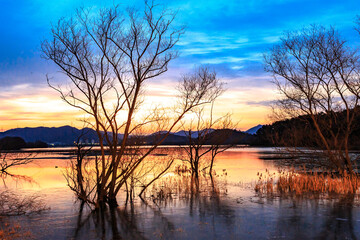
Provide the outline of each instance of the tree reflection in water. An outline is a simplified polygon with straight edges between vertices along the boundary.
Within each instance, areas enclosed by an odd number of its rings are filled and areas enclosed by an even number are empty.
[[[319,239],[357,239],[354,229],[354,220],[353,216],[354,204],[354,196],[350,196],[346,199],[340,199],[339,201],[332,203],[332,207],[328,208],[328,213],[324,223],[322,232],[319,235]]]
[[[300,239],[358,239],[354,228],[355,222],[353,215],[353,212],[356,205],[354,201],[354,196],[347,196],[346,198],[321,200],[317,199],[303,199],[279,201],[278,216],[271,235],[275,238]]]
[[[235,181],[230,166],[228,175],[213,177],[200,175],[198,179],[192,178],[190,174],[177,175],[171,172],[148,188],[143,200],[136,198],[131,202],[125,203],[125,193],[119,201],[124,204],[119,208],[101,209],[93,213],[86,204],[73,206],[72,192],[65,186],[51,191],[41,191],[37,193],[44,193],[44,199],[51,209],[39,215],[25,216],[16,216],[10,223],[18,223],[24,231],[30,230],[37,239],[161,239],[263,239],[271,238],[276,239],[359,239],[360,233],[360,220],[359,196],[349,196],[348,198],[316,199],[290,197],[286,198],[260,198],[260,203],[251,200],[257,198],[253,189],[242,186]],[[10,190],[15,190],[17,194],[32,193],[33,190],[26,192],[29,186],[21,177],[2,175],[2,179]],[[30,173],[31,171],[17,171],[11,173]],[[36,181],[42,184],[41,178],[36,177]],[[237,170],[235,174],[244,174]],[[59,173],[55,171],[49,173]],[[1,187],[6,188],[0,183]]]
[[[24,175],[13,174],[9,172],[5,171],[1,172],[0,173],[0,178],[2,182],[4,188],[6,189],[7,187],[7,181],[12,182],[10,183],[21,184],[22,182],[26,182],[32,184],[38,185],[38,183],[31,177]]]
[[[31,154],[19,153],[2,153],[0,150],[0,177],[2,181],[3,185],[3,186],[6,190],[7,186],[7,180],[11,179],[10,180],[9,182],[16,183],[16,185],[19,183],[23,182],[27,182],[33,184],[37,184],[34,180],[34,179],[28,176],[24,175],[15,174],[11,173],[11,170],[17,167],[27,165],[30,163],[32,163],[36,155],[36,154],[29,153]]]
[[[78,215],[77,227],[73,236],[74,239],[83,239],[85,236],[89,238],[89,234],[94,227],[95,229],[94,238],[108,239],[165,239],[192,238],[191,229],[183,229],[183,225],[178,223],[180,218],[188,218],[178,212],[170,213],[180,205],[185,205],[189,216],[193,218],[194,226],[206,225],[207,229],[213,229],[206,233],[216,237],[216,224],[222,222],[221,226],[228,226],[230,231],[235,221],[235,210],[221,199],[225,196],[226,189],[219,189],[215,180],[209,177],[195,178],[191,176],[180,176],[181,181],[172,181],[172,188],[174,190],[171,197],[157,198],[149,197],[138,202],[129,202],[123,207],[100,209],[96,211],[90,211],[86,205],[81,204]],[[176,185],[181,183],[182,186]],[[220,230],[225,232],[225,229]]]

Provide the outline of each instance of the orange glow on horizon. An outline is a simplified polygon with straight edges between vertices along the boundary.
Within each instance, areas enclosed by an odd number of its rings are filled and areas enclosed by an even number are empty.
[[[21,85],[10,88],[5,95],[0,97],[2,104],[0,107],[0,131],[4,131],[15,128],[44,126],[45,127],[58,127],[68,125],[79,128],[83,128],[84,124],[81,120],[85,118],[85,114],[79,110],[70,106],[61,100],[59,96],[54,90],[44,84],[40,86]],[[256,104],[256,102],[267,101],[273,100],[274,96],[274,91],[270,89],[249,88],[245,89],[237,88],[229,89],[216,101],[214,108],[214,118],[219,117],[227,113],[231,113],[233,122],[236,122],[239,130],[246,130],[256,125],[269,123],[268,116],[270,113],[270,108],[260,104]],[[159,106],[172,107],[176,105],[176,93],[174,84],[170,82],[167,84],[149,84],[145,91],[145,99],[142,112],[148,111],[155,106]],[[248,104],[254,100],[255,104]],[[139,112],[138,116],[142,116],[141,112]]]
[[[10,174],[26,176],[29,180],[13,178],[10,176],[5,176],[3,183],[8,187],[13,189],[32,190],[38,191],[40,190],[63,189],[65,193],[69,189],[66,180],[63,175],[68,167],[69,160],[65,159],[56,158],[56,156],[61,157],[61,155],[54,154],[54,155],[41,154],[45,159],[36,159],[34,162],[27,165],[18,166],[11,168]],[[215,162],[214,168],[217,174],[221,175],[224,170],[227,172],[227,181],[234,183],[250,183],[258,180],[257,173],[267,169],[273,172],[277,171],[271,162],[267,162],[259,159],[259,153],[250,149],[237,149],[235,148],[219,154]],[[52,156],[47,160],[46,156]]]

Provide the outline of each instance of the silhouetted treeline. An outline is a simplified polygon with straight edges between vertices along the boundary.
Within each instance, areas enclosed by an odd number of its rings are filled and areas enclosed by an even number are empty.
[[[207,134],[205,141],[205,145],[217,144],[218,140],[222,138],[225,134],[228,138],[220,144],[249,144],[255,141],[256,136],[247,133],[235,130],[229,129],[216,129]],[[162,144],[165,145],[184,145],[189,143],[189,138],[185,136],[180,136],[173,134],[169,134],[169,135]],[[158,134],[154,134],[146,136],[142,139],[144,144],[152,144],[156,142],[159,138],[164,137],[162,133]],[[192,141],[196,141],[196,137],[192,137]]]
[[[87,143],[98,142],[98,137],[94,129],[87,128],[79,129],[69,126],[64,126],[60,127],[51,127],[19,128],[11,129],[4,132],[0,132],[0,137],[21,137],[24,141],[34,143],[37,141],[45,142],[52,145],[67,146],[73,146],[76,141],[78,140],[79,136],[82,136],[81,141],[83,143]]]
[[[5,137],[1,139],[0,140],[0,150],[18,150],[26,147],[26,143],[23,138],[17,137]]]
[[[0,150],[19,150],[23,148],[45,148],[49,146],[44,142],[40,141],[30,142],[25,142],[25,140],[20,137],[5,137],[0,139]]]
[[[42,141],[38,141],[40,140],[33,142],[27,142],[26,144],[26,148],[47,148],[48,146],[48,144]]]
[[[303,115],[298,117],[281,121],[278,121],[270,125],[265,125],[257,131],[255,140],[251,145],[268,146],[286,146],[309,147],[322,147],[322,145],[319,136],[316,132],[315,127],[311,118],[309,115]],[[342,130],[345,126],[344,124],[346,120],[346,110],[341,112],[334,112],[329,115],[322,114],[316,115],[320,127],[322,127],[325,133],[325,137],[328,139],[332,139],[329,129],[336,130],[332,132],[338,132],[337,141],[342,141]],[[359,113],[356,117],[354,127],[349,138],[349,145],[351,149],[360,149],[360,117]],[[330,128],[328,122],[332,123]]]

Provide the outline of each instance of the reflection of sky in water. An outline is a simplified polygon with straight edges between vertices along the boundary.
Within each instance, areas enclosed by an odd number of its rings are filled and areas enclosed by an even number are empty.
[[[353,239],[360,234],[360,211],[359,207],[347,204],[342,204],[337,200],[317,201],[313,200],[299,201],[289,199],[283,200],[272,200],[260,199],[255,196],[253,188],[246,184],[256,181],[258,171],[262,172],[266,169],[273,171],[277,169],[272,162],[259,159],[260,155],[273,149],[241,148],[231,150],[224,153],[217,158],[215,170],[220,177],[216,178],[213,186],[209,180],[200,182],[208,184],[207,190],[201,193],[191,191],[186,197],[170,201],[144,204],[137,198],[132,209],[129,205],[125,208],[120,201],[120,207],[114,211],[107,211],[104,215],[105,221],[101,221],[101,215],[89,215],[86,208],[79,219],[79,203],[75,203],[75,197],[68,188],[65,179],[62,174],[67,161],[62,155],[50,154],[38,154],[39,159],[27,166],[23,166],[12,169],[12,174],[22,174],[33,178],[34,182],[16,181],[8,177],[4,180],[8,189],[16,189],[21,193],[28,193],[37,192],[45,198],[52,210],[41,215],[13,218],[13,221],[20,221],[25,229],[31,230],[38,239],[97,239],[101,238],[108,239],[116,238],[129,239],[278,239],[307,239],[311,238],[322,239],[344,238]],[[220,193],[216,193],[211,190],[214,185],[220,189]],[[225,168],[227,175],[222,174]]]

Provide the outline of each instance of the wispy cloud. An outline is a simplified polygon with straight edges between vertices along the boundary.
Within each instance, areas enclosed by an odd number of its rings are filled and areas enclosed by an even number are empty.
[[[354,18],[360,11],[359,0],[340,1],[336,0],[279,0],[265,1],[261,0],[247,1],[230,0],[226,1],[210,0],[201,0],[167,1],[161,0],[157,2],[178,10],[178,14],[175,24],[179,25],[186,24],[188,29],[176,48],[181,56],[171,63],[168,72],[147,85],[146,93],[152,101],[162,103],[173,97],[175,93],[175,87],[182,74],[189,72],[195,65],[206,64],[218,71],[218,76],[227,82],[228,92],[219,100],[227,108],[219,108],[225,111],[233,111],[235,116],[241,119],[241,124],[248,126],[265,121],[267,106],[276,98],[274,86],[270,83],[271,77],[263,71],[262,54],[279,41],[283,30],[295,30],[313,23],[336,26],[351,44],[358,44],[360,37],[353,30]],[[0,39],[0,111],[1,120],[0,128],[8,128],[15,125],[51,124],[59,124],[73,121],[74,116],[80,116],[78,111],[71,108],[61,101],[56,93],[46,86],[45,74],[50,74],[57,83],[66,83],[66,77],[59,73],[56,67],[40,57],[40,41],[49,36],[51,23],[63,16],[68,16],[79,6],[98,8],[113,5],[113,0],[105,0],[101,2],[96,0],[50,1],[41,0],[29,1],[14,0],[2,3],[2,12],[0,20],[3,35]],[[135,0],[130,3],[139,6],[143,5],[143,0]],[[120,2],[121,7],[126,5]]]

